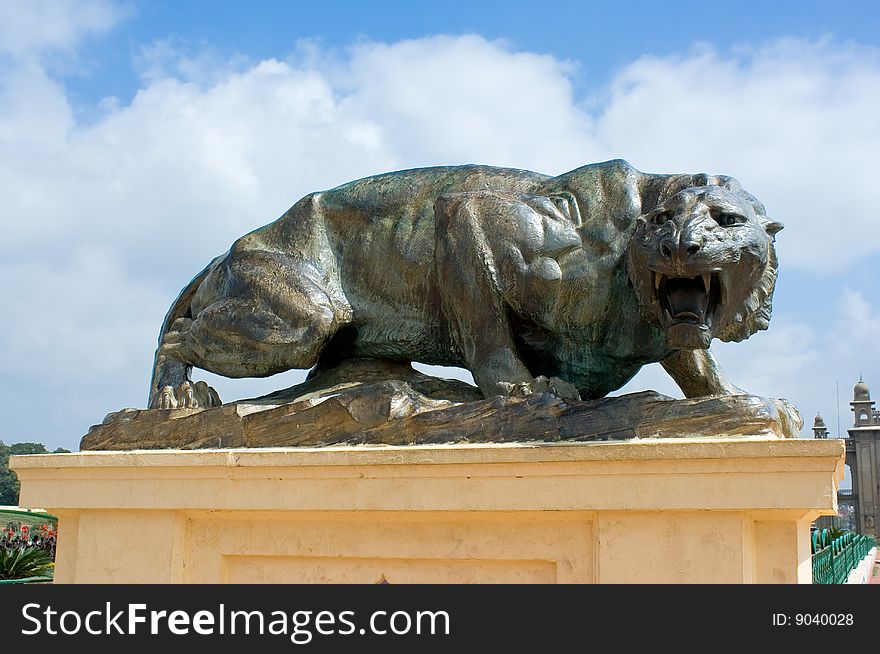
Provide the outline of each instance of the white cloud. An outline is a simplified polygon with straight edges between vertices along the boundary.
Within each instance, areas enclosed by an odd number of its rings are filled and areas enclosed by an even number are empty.
[[[830,43],[789,42],[724,55],[703,47],[675,58],[642,58],[623,70],[613,83],[607,105],[590,112],[572,96],[572,64],[473,36],[439,36],[390,44],[360,43],[347,51],[323,56],[319,48],[286,59],[217,61],[215,55],[182,54],[168,41],[146,48],[141,58],[142,88],[128,105],[109,97],[100,104],[101,116],[88,124],[77,124],[64,88],[36,58],[23,56],[0,70],[0,261],[4,278],[17,281],[4,303],[14,320],[0,320],[0,388],[19,389],[24,378],[37,396],[59,397],[52,416],[79,416],[73,422],[52,418],[67,447],[74,445],[86,426],[122,404],[142,404],[157,331],[169,303],[189,278],[238,236],[273,219],[303,194],[373,173],[405,167],[446,163],[494,163],[557,173],[593,161],[622,155],[644,170],[733,173],[789,226],[779,237],[783,266],[817,268],[844,264],[841,257],[823,256],[845,244],[850,262],[877,249],[877,240],[849,238],[852,230],[868,226],[871,161],[880,147],[877,106],[880,71],[877,51]],[[770,332],[741,345],[730,358],[734,381],[758,393],[809,397],[805,373],[828,353],[815,328],[776,318]],[[119,17],[97,2],[65,27],[35,37],[26,26],[29,8],[17,20],[24,37],[6,42],[7,54],[74,47],[82,35],[108,28]],[[0,397],[0,407],[15,430],[35,419],[15,391]],[[254,387],[238,381],[223,389],[227,398],[266,391],[269,381]],[[661,371],[645,373],[662,392]],[[50,20],[63,22],[72,2]],[[866,325],[878,316],[868,304]],[[29,317],[23,334],[19,316]]]
[[[74,126],[74,119],[66,100],[64,87],[50,77],[44,68],[36,62],[28,61],[12,68],[0,77],[0,147],[3,154],[3,163],[8,163],[18,154],[19,164],[32,164],[33,160],[55,155],[64,147],[67,135]],[[28,171],[29,175],[36,177],[35,171]]]
[[[342,103],[345,110],[356,115],[376,117],[382,137],[407,165],[426,165],[487,162],[559,173],[589,161],[598,153],[590,137],[591,118],[575,106],[569,76],[572,66],[549,56],[509,50],[505,45],[472,35],[459,37],[440,36],[391,44],[361,44],[352,50],[350,63],[338,80],[350,89]]]
[[[719,361],[733,382],[748,392],[764,396],[795,397],[804,397],[804,381],[814,381],[805,375],[820,364],[819,344],[814,328],[788,320],[783,316],[775,319],[771,330],[753,335],[746,343],[715,343],[713,348]]]
[[[862,292],[848,288],[844,288],[838,303],[837,312],[840,317],[836,328],[841,332],[841,337],[837,343],[839,350],[863,356],[880,364],[880,351],[877,347],[877,340],[880,335],[880,307],[874,308]]]
[[[107,412],[123,406],[143,405],[149,386],[142,373],[150,367],[157,331],[155,311],[166,301],[155,287],[127,274],[121,257],[104,249],[90,248],[87,244],[72,244],[72,251],[44,253],[18,259],[0,258],[0,278],[4,279],[4,310],[0,325],[0,354],[4,363],[0,368],[0,411],[4,416],[0,441],[38,440],[48,445],[75,448],[89,425],[99,423]]]
[[[50,266],[34,261],[0,263],[0,278],[16,281],[5,285],[4,297],[15,309],[16,320],[3,321],[1,338],[14,345],[4,357],[4,364],[17,372],[20,382],[28,384],[63,385],[76,378],[86,385],[98,382],[103,385],[122,367],[145,363],[136,359],[134,350],[146,336],[151,342],[156,340],[155,318],[143,309],[161,300],[155,289],[126,276],[122,260],[106,251],[81,246],[72,252],[62,255]],[[51,362],[51,373],[47,375],[46,362]]]
[[[128,13],[125,7],[109,0],[4,0],[0,5],[0,54],[6,53],[15,56],[29,56],[39,51],[51,49],[69,50],[76,46],[85,35],[102,33],[110,29]]]

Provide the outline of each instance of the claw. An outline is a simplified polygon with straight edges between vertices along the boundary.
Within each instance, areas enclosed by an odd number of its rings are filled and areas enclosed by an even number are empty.
[[[177,407],[177,400],[175,396],[174,388],[171,386],[165,386],[159,391],[158,408],[163,409],[172,409]]]
[[[198,406],[205,408],[217,407],[222,405],[219,395],[213,387],[209,386],[205,381],[199,381],[195,383],[194,395]]]
[[[186,381],[179,384],[176,391],[177,405],[180,408],[196,408],[198,405],[195,399],[192,386],[190,382]]]
[[[168,385],[162,387],[159,391],[157,399],[152,408],[163,409],[189,408],[189,409],[218,407],[223,405],[217,391],[202,380],[195,383],[186,380],[176,386]]]
[[[568,401],[580,401],[581,399],[579,392],[576,387],[572,384],[556,377],[551,377],[549,380],[549,391],[553,394],[562,399]]]

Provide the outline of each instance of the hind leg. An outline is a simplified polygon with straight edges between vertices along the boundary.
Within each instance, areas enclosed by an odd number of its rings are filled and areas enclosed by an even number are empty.
[[[263,377],[296,368],[309,368],[316,363],[325,345],[351,312],[346,312],[341,293],[312,266],[275,253],[234,251],[203,284],[193,301],[194,319],[179,319],[163,337],[158,351],[151,393],[151,407],[161,407],[172,402],[169,394],[173,392],[180,407],[178,387],[187,382],[189,369],[194,366],[228,377]],[[199,392],[206,389],[193,388],[195,406],[200,404]],[[184,406],[187,395],[184,387]]]
[[[217,392],[203,381],[193,384],[190,380],[192,366],[174,356],[171,346],[182,339],[183,334],[192,322],[189,318],[182,318],[177,320],[163,337],[159,348],[156,353],[149,405],[152,408],[169,409],[174,408],[209,408],[223,404]]]

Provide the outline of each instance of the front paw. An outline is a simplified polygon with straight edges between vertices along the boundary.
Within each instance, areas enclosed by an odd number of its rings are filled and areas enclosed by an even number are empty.
[[[548,378],[544,376],[540,376],[528,382],[522,382],[511,384],[504,384],[508,389],[507,395],[515,397],[522,397],[538,393],[549,393],[569,402],[574,401],[580,401],[581,398],[577,389],[574,385],[564,380],[554,377]]]
[[[548,382],[549,392],[568,402],[580,401],[581,397],[577,388],[572,384],[566,381],[556,377],[549,377]]]
[[[772,400],[776,407],[785,435],[790,438],[795,438],[799,437],[801,429],[803,426],[803,419],[800,413],[795,406],[785,399],[780,398]]]
[[[223,405],[218,393],[204,381],[193,383],[189,381],[183,381],[175,387],[170,385],[164,386],[159,392],[156,408],[162,409],[185,408],[210,408]]]

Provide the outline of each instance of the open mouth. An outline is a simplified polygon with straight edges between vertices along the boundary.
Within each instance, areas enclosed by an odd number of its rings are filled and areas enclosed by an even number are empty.
[[[721,283],[718,273],[708,273],[691,277],[671,277],[659,272],[653,272],[653,288],[660,308],[661,320],[667,328],[678,325],[692,325],[696,327],[711,327],[716,310],[720,304],[721,294]]]

